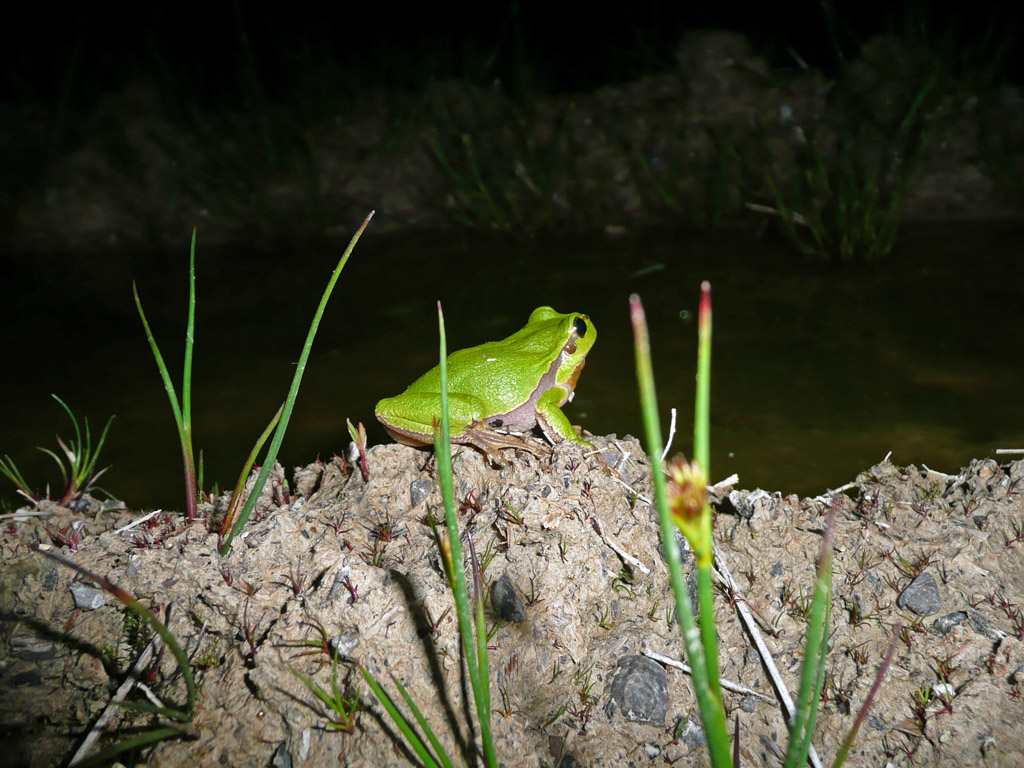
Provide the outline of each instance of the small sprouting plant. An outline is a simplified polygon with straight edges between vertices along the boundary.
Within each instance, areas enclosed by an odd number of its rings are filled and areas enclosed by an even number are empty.
[[[308,676],[292,668],[293,674],[314,694],[327,709],[325,715],[328,722],[328,727],[336,731],[347,732],[354,730],[356,715],[361,708],[358,695],[344,691],[338,682],[338,655],[336,651],[332,656],[330,688],[326,689],[320,686]]]
[[[1019,523],[1011,519],[1010,524],[1012,529],[1013,535],[1012,537],[1008,535],[1004,534],[1004,539],[1006,548],[1010,548],[1024,540],[1024,519]]]
[[[522,515],[517,512],[512,506],[505,502],[495,515],[500,519],[518,526],[524,526],[524,521]]]
[[[73,552],[77,552],[84,532],[84,521],[75,521],[61,528],[56,529],[49,523],[44,524],[44,529],[54,545],[59,548],[66,547]]]
[[[485,575],[489,565],[497,554],[497,548],[495,547],[496,539],[492,538],[488,543],[481,557],[480,561],[481,573]]]
[[[189,283],[190,287],[188,316],[185,339],[185,351],[183,371],[182,396],[180,403],[168,371],[144,313],[136,285],[133,280],[132,288],[136,306],[172,408],[183,456],[186,491],[186,515],[189,523],[193,522],[197,516],[199,485],[192,440],[191,395],[191,375],[194,338],[195,302],[195,254],[196,232],[194,227],[191,241]]]
[[[306,575],[301,571],[300,566],[297,564],[290,569],[288,573],[282,575],[282,581],[278,583],[290,588],[296,597],[301,596],[306,586]]]
[[[347,428],[358,453],[361,471],[364,482],[368,481],[368,468],[366,459],[367,441],[367,436],[364,424],[359,422],[358,427],[354,426],[349,418],[346,418]]]
[[[96,470],[99,455],[114,417],[109,418],[94,449],[92,445],[88,419],[84,418],[81,426],[68,405],[57,394],[52,394],[53,399],[57,401],[68,415],[74,428],[75,437],[66,442],[58,435],[56,439],[63,456],[50,449],[39,447],[40,451],[51,457],[57,465],[62,475],[64,486],[59,495],[52,498],[61,506],[66,506],[90,490],[107,468]],[[34,492],[23,477],[12,459],[5,455],[0,461],[0,472],[14,484],[21,495],[34,502],[51,499],[49,488],[43,496]]]

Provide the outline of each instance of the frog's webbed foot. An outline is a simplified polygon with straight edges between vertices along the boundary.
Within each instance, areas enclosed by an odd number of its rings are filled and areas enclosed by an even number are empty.
[[[476,421],[471,424],[459,438],[460,443],[472,445],[484,453],[491,462],[500,467],[506,466],[508,462],[499,454],[502,449],[510,449],[526,451],[539,458],[547,455],[547,451],[529,442],[519,435],[498,431],[481,421]]]

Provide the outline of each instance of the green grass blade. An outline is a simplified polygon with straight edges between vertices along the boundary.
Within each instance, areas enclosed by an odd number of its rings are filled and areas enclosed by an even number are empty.
[[[194,738],[194,736],[178,728],[172,726],[158,728],[138,735],[127,738],[111,747],[83,761],[75,763],[77,768],[91,768],[95,766],[107,766],[119,755],[166,739],[179,737]]]
[[[109,430],[115,416],[111,416],[108,420],[106,424],[89,462],[86,467],[84,473],[84,482],[87,482],[94,473],[95,467],[97,462]]]
[[[312,346],[321,319],[336,283],[354,248],[373,215],[372,211],[351,239],[342,257],[338,263],[325,289],[310,326],[293,378],[278,425],[253,490],[235,524],[220,547],[220,554],[225,555],[229,552],[233,538],[240,533],[255,506],[276,461],[280,446],[285,435]]]
[[[81,456],[82,450],[82,445],[81,432],[77,421],[69,406],[59,397],[55,394],[50,394],[63,408],[68,415],[73,425],[75,432],[75,439],[72,443],[73,451],[77,458]],[[71,459],[72,465],[74,465],[76,459]]]
[[[0,472],[4,475],[24,494],[33,499],[38,499],[37,495],[31,490],[13,461],[9,455],[5,455],[0,461]]]
[[[369,672],[361,665],[360,671],[373,692],[401,732],[409,745],[427,768],[440,768],[437,762],[404,717],[394,705],[390,698]]]
[[[698,351],[694,427],[694,459],[710,481],[710,399],[712,323],[711,288],[708,281],[702,281],[698,317]],[[702,552],[698,552],[698,587],[701,639],[706,659],[709,686],[720,698],[720,671],[717,651],[718,641],[715,623],[711,566],[713,561],[712,526],[713,515],[707,501],[701,513]]]
[[[484,612],[484,602],[482,593],[474,600],[476,608],[475,615],[479,685],[477,708],[478,714],[484,722],[481,729],[485,745],[492,742],[490,721],[491,705],[489,678],[488,635]],[[497,765],[496,755],[489,765]],[[492,743],[490,752],[494,753],[494,748]]]
[[[181,408],[179,404],[177,394],[142,307],[136,284],[133,280],[132,288],[136,306],[168,397],[172,410],[182,450],[186,488],[186,515],[190,522],[195,519],[198,507],[198,500],[194,458],[192,450],[191,425],[186,431]]]
[[[191,378],[194,342],[195,307],[196,303],[195,282],[195,251],[197,228],[194,226],[190,246],[189,299],[189,305],[184,354],[182,392],[182,420],[184,429],[190,436],[192,427],[191,412]]]
[[[259,453],[274,428],[279,423],[284,407],[283,403],[256,442],[241,471],[235,487],[231,502],[225,515],[220,534],[223,538],[235,523],[237,514],[242,504],[245,481],[249,475]]]
[[[425,719],[421,711],[403,685],[397,679],[392,676],[392,680],[401,695],[412,712],[417,722],[431,744],[438,758],[445,768],[453,768],[452,762],[441,744]]]
[[[795,768],[806,763],[818,707],[826,659],[831,598],[832,556],[832,524],[835,513],[834,507],[829,512],[819,554],[817,576],[808,621],[808,633],[794,720],[791,726],[791,736],[784,768]]]
[[[154,337],[143,309],[136,284],[133,280],[132,285],[133,294],[137,309],[153,355],[171,405],[177,429],[180,435],[183,429],[182,416],[176,392],[167,368]]]
[[[482,680],[481,665],[477,654],[466,582],[460,535],[454,501],[450,443],[450,424],[446,340],[442,307],[438,301],[439,344],[441,395],[441,419],[440,430],[435,425],[435,451],[446,521],[448,548],[446,559],[450,560],[449,572],[456,605],[458,623],[476,708],[486,765],[497,766],[497,759],[490,727],[489,683]],[[486,637],[483,648],[486,655]],[[482,667],[487,668],[485,658]]]
[[[52,458],[57,465],[62,475],[63,482],[65,483],[65,487],[69,487],[70,484],[68,475],[64,463],[58,455],[53,451],[49,449],[38,447],[37,449]]]
[[[186,503],[187,517],[190,522],[195,519],[198,509],[198,499],[199,487],[195,464],[193,441],[191,399],[191,384],[194,341],[194,329],[196,297],[195,292],[195,257],[196,229],[194,226],[190,246],[189,305],[183,364],[181,421],[182,429],[181,437],[185,467],[186,487]]]

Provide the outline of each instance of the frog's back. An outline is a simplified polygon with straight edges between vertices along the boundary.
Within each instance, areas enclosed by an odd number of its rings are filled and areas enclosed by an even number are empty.
[[[516,398],[522,391],[535,389],[544,375],[550,367],[549,350],[522,348],[513,356],[494,354],[489,343],[453,352],[448,358],[449,392],[470,393],[486,392],[493,399]],[[411,384],[408,392],[424,393],[440,393],[440,367],[436,366]]]

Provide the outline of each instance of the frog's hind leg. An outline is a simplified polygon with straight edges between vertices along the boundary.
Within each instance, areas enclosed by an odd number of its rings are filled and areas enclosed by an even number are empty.
[[[472,445],[485,454],[490,461],[499,466],[505,466],[508,462],[504,461],[499,452],[504,449],[510,449],[527,451],[537,457],[544,457],[547,453],[546,449],[532,444],[519,435],[498,431],[481,421],[474,421],[458,439],[459,443]]]

